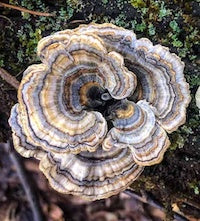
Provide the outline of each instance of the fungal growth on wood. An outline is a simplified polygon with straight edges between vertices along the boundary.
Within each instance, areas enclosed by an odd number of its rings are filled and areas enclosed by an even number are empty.
[[[51,186],[58,192],[77,195],[88,200],[102,199],[118,193],[128,187],[141,173],[144,167],[158,163],[162,160],[164,154],[170,143],[167,134],[174,131],[185,122],[186,108],[190,102],[189,87],[183,75],[184,63],[175,54],[171,54],[167,48],[160,45],[153,46],[149,40],[144,38],[137,40],[134,32],[109,24],[91,24],[82,25],[76,29],[61,31],[42,39],[38,45],[38,55],[43,63],[28,67],[23,76],[18,92],[18,103],[12,109],[9,121],[12,128],[14,145],[17,151],[25,157],[34,157],[40,160],[40,168],[47,178]]]

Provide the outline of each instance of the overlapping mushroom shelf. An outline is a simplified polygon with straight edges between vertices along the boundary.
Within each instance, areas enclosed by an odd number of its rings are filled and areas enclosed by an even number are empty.
[[[24,73],[18,92],[18,103],[13,107],[9,121],[12,128],[14,145],[17,151],[25,157],[34,157],[40,160],[40,168],[48,179],[51,186],[59,192],[77,195],[89,200],[105,198],[118,193],[126,188],[141,174],[143,167],[159,163],[170,144],[167,134],[174,131],[185,122],[186,108],[190,102],[189,87],[183,75],[184,63],[175,54],[171,54],[168,49],[160,45],[153,46],[149,40],[144,38],[137,40],[133,32],[110,24],[91,24],[82,25],[76,29],[61,31],[42,39],[38,45],[38,55],[43,63],[29,66]]]

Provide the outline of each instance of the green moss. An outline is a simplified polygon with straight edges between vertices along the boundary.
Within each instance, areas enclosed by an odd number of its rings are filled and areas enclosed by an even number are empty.
[[[171,15],[172,13],[170,9],[167,9],[164,2],[161,2],[161,4],[159,8],[159,20],[162,20],[163,17]]]
[[[21,13],[21,18],[19,22],[11,17],[5,31],[0,34],[0,50],[4,51],[0,58],[1,62],[1,66],[6,66],[17,74],[20,70],[24,70],[26,66],[37,61],[36,50],[38,42],[42,37],[49,34],[59,30],[66,29],[68,26],[68,20],[71,18],[81,2],[77,0],[70,0],[58,1],[59,4],[54,7],[54,11],[45,5],[44,1],[38,0],[39,1],[25,0],[20,1],[14,0],[10,0],[8,3],[24,7],[31,10],[43,12],[49,12],[53,14],[56,13],[56,17],[34,16],[28,13]],[[4,52],[9,51],[8,55]]]
[[[183,148],[183,147],[185,143],[185,138],[178,132],[174,132],[171,137],[171,141],[170,150],[176,150],[178,148]]]
[[[195,180],[192,182],[188,183],[189,188],[191,188],[194,192],[194,194],[199,195],[200,193],[200,182],[198,182]]]
[[[2,59],[0,55],[0,67],[4,67],[4,62],[3,57]]]
[[[108,2],[108,0],[102,0],[102,3],[106,5]]]
[[[169,1],[155,0],[146,1],[135,0],[129,2],[137,11],[140,15],[140,19],[136,19],[130,22],[130,25],[134,31],[153,40],[158,40],[159,38],[159,43],[163,44],[171,48],[173,47],[178,55],[183,58],[187,58],[192,61],[195,61],[197,58],[193,51],[194,46],[199,44],[200,39],[199,30],[195,27],[197,21],[192,18],[191,14],[185,14],[184,7],[179,7],[173,10],[168,6],[170,6]],[[182,5],[186,7],[188,12],[193,9],[186,3],[181,2]],[[162,28],[162,32],[158,34],[159,29],[156,27],[163,27],[163,21],[166,27]],[[175,0],[173,4],[178,4]],[[187,35],[184,33],[187,32]]]
[[[42,37],[41,33],[41,29],[37,28],[33,29],[33,27],[32,26],[27,24],[28,25],[23,26],[19,31],[18,29],[17,36],[20,43],[19,49],[17,52],[17,57],[19,62],[22,62],[26,60],[28,62],[33,62],[37,60],[36,54],[36,50],[38,42]]]
[[[119,16],[117,16],[114,22],[117,26],[126,27],[126,18],[125,14],[121,13],[123,14],[119,14]]]
[[[155,182],[153,181],[156,181],[149,176],[147,177],[143,175],[141,175],[138,181],[137,179],[131,186],[133,188],[135,189],[133,190],[140,191],[142,189],[144,189],[148,191],[149,191],[155,188],[156,186]]]
[[[197,195],[199,195],[200,192],[199,187],[195,186],[194,189],[194,193]]]
[[[135,29],[137,30],[135,31],[143,32],[146,28],[146,24],[143,20],[141,23],[137,24],[136,25]]]
[[[130,2],[133,7],[137,8],[142,7],[146,7],[146,1],[140,0],[131,0]]]
[[[174,20],[173,20],[171,21],[170,21],[169,25],[171,29],[172,27],[173,32],[179,33],[180,31],[180,29],[177,22]]]
[[[156,31],[156,29],[153,25],[153,24],[150,23],[148,26],[149,35],[151,35],[149,36],[155,35]]]

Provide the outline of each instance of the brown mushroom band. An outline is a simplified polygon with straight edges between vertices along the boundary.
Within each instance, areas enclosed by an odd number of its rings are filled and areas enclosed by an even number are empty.
[[[185,122],[186,108],[190,101],[189,87],[183,75],[184,63],[175,54],[171,54],[168,49],[160,45],[153,46],[149,40],[144,38],[137,40],[133,32],[110,24],[91,24],[82,25],[76,29],[58,32],[41,40],[38,45],[38,54],[43,64],[29,66],[24,73],[18,92],[18,103],[12,109],[9,121],[12,128],[14,145],[17,151],[25,157],[34,157],[40,160],[40,168],[48,179],[51,186],[59,192],[77,195],[88,200],[102,199],[118,193],[131,184],[140,174],[145,166],[153,165],[161,161],[166,150],[170,144],[167,134],[174,131]]]

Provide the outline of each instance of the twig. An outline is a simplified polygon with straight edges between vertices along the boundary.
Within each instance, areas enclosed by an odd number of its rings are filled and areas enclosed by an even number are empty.
[[[11,85],[16,89],[18,89],[20,82],[19,84],[19,80],[18,82],[17,80],[14,76],[10,75],[7,71],[2,68],[0,68],[0,74],[1,78],[7,82],[7,83]]]
[[[200,205],[189,200],[187,202],[186,199],[183,203],[192,207],[199,211],[200,211]]]
[[[39,202],[38,196],[37,195],[32,187],[30,180],[28,180],[27,174],[25,170],[24,166],[21,161],[19,157],[14,149],[13,144],[11,141],[7,141],[7,143],[4,143],[0,144],[0,146],[1,146],[8,152],[11,159],[16,168],[17,173],[19,177],[23,187],[26,194],[32,210],[34,218],[34,221],[44,221],[44,217],[43,217],[41,208]]]
[[[128,188],[123,192],[126,194],[136,199],[141,202],[148,204],[163,211],[165,210],[163,206],[158,202],[156,201],[145,193],[145,191],[142,191],[142,195],[140,195],[133,190],[133,189],[129,187],[130,188]],[[180,221],[188,221],[188,219],[182,215],[178,214],[177,212],[173,211],[174,217],[175,220]]]
[[[178,221],[190,221],[185,217],[184,217],[181,215],[177,213],[175,213],[174,216],[175,220]]]
[[[44,16],[50,17],[51,16],[55,16],[54,14],[42,12],[34,11],[27,9],[22,7],[16,6],[13,5],[0,2],[0,6],[3,7],[5,7],[17,10],[19,11],[28,13],[33,15]]]
[[[7,17],[2,15],[0,15],[0,18],[2,18],[8,21],[9,21],[9,23],[13,26],[14,25],[12,21]]]
[[[146,203],[161,210],[164,210],[163,206],[158,202],[152,199],[143,191],[142,196],[141,196],[132,190],[131,188],[127,188],[124,192],[128,195],[140,201],[141,202]]]
[[[73,20],[68,23],[70,24],[82,23],[86,23],[86,21],[85,20]]]

